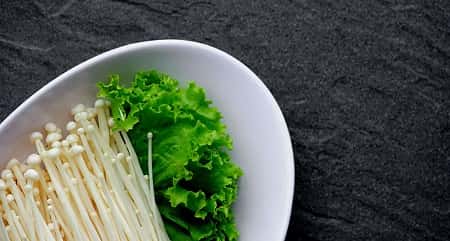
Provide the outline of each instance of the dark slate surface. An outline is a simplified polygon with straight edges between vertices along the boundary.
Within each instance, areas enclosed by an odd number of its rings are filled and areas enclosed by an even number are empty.
[[[210,44],[227,51],[241,60],[257,73],[268,86],[278,101],[286,117],[292,137],[296,163],[296,189],[292,218],[287,240],[450,240],[450,7],[450,1],[326,1],[322,0],[284,1],[172,1],[116,0],[76,1],[31,0],[23,1],[0,0],[0,120],[4,118],[29,95],[62,72],[82,61],[106,50],[131,42],[155,39],[176,38],[194,40]]]

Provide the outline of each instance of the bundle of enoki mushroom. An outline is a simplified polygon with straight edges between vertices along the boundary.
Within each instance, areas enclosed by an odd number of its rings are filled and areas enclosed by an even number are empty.
[[[37,153],[29,155],[24,164],[15,159],[11,160],[1,174],[0,185],[0,240],[5,241],[146,241],[169,241],[155,202],[151,171],[151,133],[149,133],[149,176],[144,176],[139,164],[136,154],[126,133],[122,131],[115,131],[111,128],[114,124],[110,116],[109,103],[103,100],[97,100],[94,108],[86,108],[82,105],[78,105],[72,109],[74,121],[67,123],[66,128],[69,134],[63,139],[62,130],[52,123],[45,124],[46,138],[39,132],[32,133],[30,137],[36,148]]]

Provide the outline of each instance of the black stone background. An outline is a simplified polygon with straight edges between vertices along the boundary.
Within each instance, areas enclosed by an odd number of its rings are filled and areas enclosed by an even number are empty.
[[[0,121],[4,118],[26,98],[56,76],[77,64],[104,51],[132,42],[147,40],[172,38],[194,40],[215,46],[228,52],[248,65],[268,86],[276,98],[287,120],[295,152],[296,182],[294,206],[287,240],[450,240],[450,1],[390,1],[386,0],[366,1],[351,0],[255,1],[178,1],[110,0],[24,0],[0,0]]]

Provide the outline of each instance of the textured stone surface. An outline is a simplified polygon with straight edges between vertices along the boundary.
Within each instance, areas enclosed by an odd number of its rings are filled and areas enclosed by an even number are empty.
[[[314,0],[292,1],[190,1],[100,0],[76,1],[29,0],[25,1],[0,0],[0,121],[29,95],[62,72],[84,60],[106,50],[131,42],[154,39],[175,38],[195,40],[216,46],[239,58],[258,74],[271,90],[281,106],[289,125],[295,151],[296,167],[296,192],[288,240],[450,240],[450,1],[356,1]]]

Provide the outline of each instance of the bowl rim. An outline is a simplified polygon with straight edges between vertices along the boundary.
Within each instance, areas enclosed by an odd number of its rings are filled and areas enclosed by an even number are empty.
[[[64,72],[46,84],[30,96],[6,117],[0,124],[0,132],[6,127],[10,125],[12,121],[26,109],[29,104],[30,104],[41,95],[68,77],[97,62],[100,62],[116,55],[120,55],[132,50],[151,47],[172,46],[194,48],[201,49],[205,51],[212,52],[240,67],[245,72],[250,75],[257,86],[263,91],[265,96],[268,97],[272,106],[276,116],[281,119],[281,127],[283,130],[283,138],[287,138],[289,144],[288,149],[288,168],[291,172],[287,182],[289,193],[287,208],[288,214],[282,226],[283,228],[282,233],[284,234],[283,241],[286,237],[292,212],[295,184],[295,173],[294,156],[291,139],[287,124],[282,112],[275,99],[268,88],[258,76],[243,63],[229,54],[219,49],[206,44],[193,41],[176,39],[163,39],[159,40],[154,40],[131,43],[109,50],[86,60]]]

